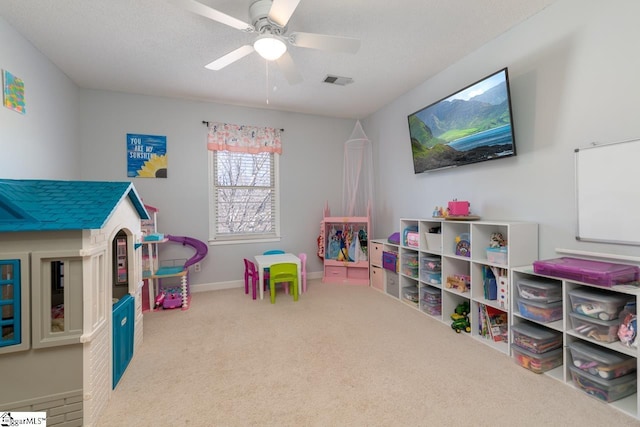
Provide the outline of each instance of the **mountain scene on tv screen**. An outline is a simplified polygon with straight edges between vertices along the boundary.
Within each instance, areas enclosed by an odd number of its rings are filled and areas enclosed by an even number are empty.
[[[506,82],[504,81],[480,94],[466,100],[448,98],[409,116],[409,126],[415,173],[489,160],[514,154],[508,95]]]

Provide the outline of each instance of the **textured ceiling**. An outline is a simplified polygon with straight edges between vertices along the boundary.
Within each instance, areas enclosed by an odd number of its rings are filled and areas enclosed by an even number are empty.
[[[357,54],[335,53],[289,46],[289,51],[304,82],[290,86],[274,64],[268,64],[254,53],[219,71],[210,71],[203,67],[211,61],[245,44],[250,44],[255,36],[191,13],[170,0],[1,0],[0,15],[76,83],[79,87],[231,104],[346,118],[364,118],[489,41],[538,12],[556,0],[350,0],[301,0],[289,23],[289,32],[298,31],[360,38],[361,46]],[[253,0],[201,0],[207,5],[248,23],[248,8]],[[353,78],[354,82],[345,86],[330,85],[322,81],[329,74]],[[508,64],[495,64],[497,69]]]

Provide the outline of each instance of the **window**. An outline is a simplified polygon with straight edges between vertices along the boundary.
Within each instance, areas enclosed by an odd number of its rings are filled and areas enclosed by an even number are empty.
[[[32,252],[32,285],[31,312],[33,320],[32,337],[32,348],[39,348],[78,343],[83,332],[83,259],[74,251],[61,251],[57,252]]]
[[[210,226],[210,243],[237,243],[260,240],[276,240],[280,238],[279,221],[279,185],[278,156],[272,152],[249,153],[223,150],[209,151]]]
[[[0,260],[0,347],[16,345],[21,343],[22,336],[21,331],[21,297],[20,292],[21,288],[20,275],[20,268],[19,260]]]
[[[30,321],[31,315],[29,308],[31,297],[30,291],[29,258],[29,253],[3,253],[0,262],[0,354],[10,353],[27,350],[31,347],[31,325]]]

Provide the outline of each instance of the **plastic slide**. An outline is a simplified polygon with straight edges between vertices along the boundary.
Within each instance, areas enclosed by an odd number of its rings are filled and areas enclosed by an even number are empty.
[[[166,235],[165,237],[170,241],[193,247],[196,251],[193,257],[189,258],[186,262],[183,268],[186,269],[192,265],[204,259],[208,252],[208,247],[206,243],[191,237],[180,236]]]

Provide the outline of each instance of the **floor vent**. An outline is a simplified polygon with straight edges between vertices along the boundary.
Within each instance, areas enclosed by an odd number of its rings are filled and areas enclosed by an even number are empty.
[[[327,75],[323,81],[324,83],[333,84],[337,85],[344,86],[353,82],[353,79],[349,77],[344,77],[331,75]]]

